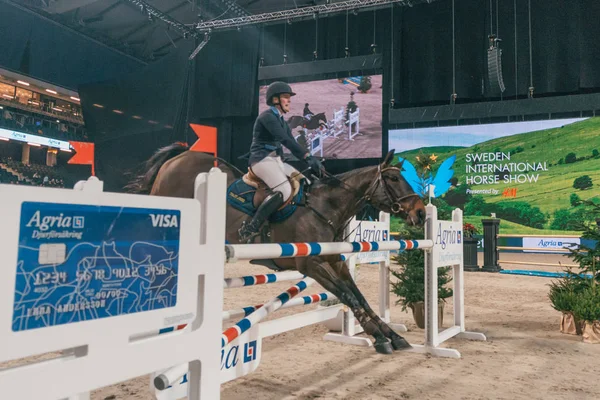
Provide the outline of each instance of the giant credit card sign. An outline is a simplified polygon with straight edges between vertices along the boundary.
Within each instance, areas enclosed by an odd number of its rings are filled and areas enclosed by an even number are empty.
[[[17,273],[15,285],[12,327],[13,331],[20,331],[143,312],[176,306],[177,292],[180,228],[180,211],[172,210],[34,202],[22,202],[21,209]]]

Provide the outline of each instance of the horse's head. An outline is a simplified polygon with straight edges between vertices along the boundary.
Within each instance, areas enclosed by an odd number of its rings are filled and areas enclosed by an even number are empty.
[[[378,166],[377,172],[377,176],[369,191],[370,203],[382,211],[404,218],[409,223],[413,225],[422,225],[425,221],[426,210],[423,202],[418,194],[414,192],[412,188],[401,174],[402,168],[402,164],[391,165],[395,150],[391,150],[387,155],[383,163]]]

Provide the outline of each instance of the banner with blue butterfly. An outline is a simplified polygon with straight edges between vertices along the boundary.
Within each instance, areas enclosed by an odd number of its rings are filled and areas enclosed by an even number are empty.
[[[449,217],[443,214],[456,207],[463,209],[465,224],[475,236],[483,233],[481,219],[500,218],[500,233],[524,235],[577,235],[581,233],[573,227],[575,222],[589,219],[583,201],[588,200],[600,203],[600,117],[593,117],[459,126],[389,130],[389,149],[396,149],[395,158],[403,164],[401,174],[413,189],[426,202],[435,204],[443,219]],[[401,230],[402,220],[392,220],[392,231]]]

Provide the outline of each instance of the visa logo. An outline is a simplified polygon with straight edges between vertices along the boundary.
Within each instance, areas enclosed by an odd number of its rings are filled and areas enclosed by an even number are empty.
[[[163,228],[178,227],[178,220],[176,215],[153,214],[150,214],[151,219],[153,227],[159,227]]]

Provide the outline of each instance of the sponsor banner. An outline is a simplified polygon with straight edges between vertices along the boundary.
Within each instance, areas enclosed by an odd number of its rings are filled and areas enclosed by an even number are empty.
[[[441,221],[437,220],[433,227],[433,234],[434,246],[432,250],[432,255],[434,266],[439,267],[458,265],[463,264],[463,233],[462,226],[458,223],[454,221]]]
[[[347,240],[353,242],[373,242],[386,241],[390,240],[389,233],[389,222],[369,221],[359,221],[353,220],[349,225],[349,230],[351,233]],[[344,254],[343,257],[346,260],[354,256],[357,264],[366,263],[387,261],[389,255],[389,251],[376,251],[376,252]]]
[[[260,325],[255,325],[221,350],[221,357],[220,378],[222,384],[231,381],[249,374],[255,371],[259,366],[261,361],[262,347],[262,339],[260,336]],[[187,397],[188,391],[189,371],[177,382],[168,387],[163,390],[157,390],[151,383],[151,390],[153,390],[157,400],[163,400],[182,399]],[[158,371],[151,376],[153,378],[165,371]]]
[[[482,124],[399,129],[389,131],[389,148],[397,150],[396,159],[404,163],[401,174],[416,193],[425,200],[435,197],[439,209],[462,208],[465,221],[481,228],[481,219],[492,217],[500,220],[499,234],[549,236],[576,236],[581,229],[579,222],[596,223],[588,208],[587,201],[597,201],[600,191],[600,117],[592,117]]]
[[[543,237],[524,237],[523,240],[523,248],[535,248],[541,250],[524,250],[524,252],[530,252],[534,253],[545,252],[550,252],[555,253],[555,250],[561,250],[568,251],[564,248],[570,248],[574,249],[578,248],[581,243],[580,238],[559,238],[551,237],[553,238]]]
[[[19,233],[19,242],[12,325],[13,331],[22,331],[174,307],[177,300],[177,291],[180,231],[179,225],[180,211],[173,210],[81,205],[37,202],[23,202],[21,206]]]
[[[64,141],[20,132],[0,128],[0,137],[17,141],[33,143],[45,146],[56,148],[63,150],[71,150],[72,147],[68,141]]]

